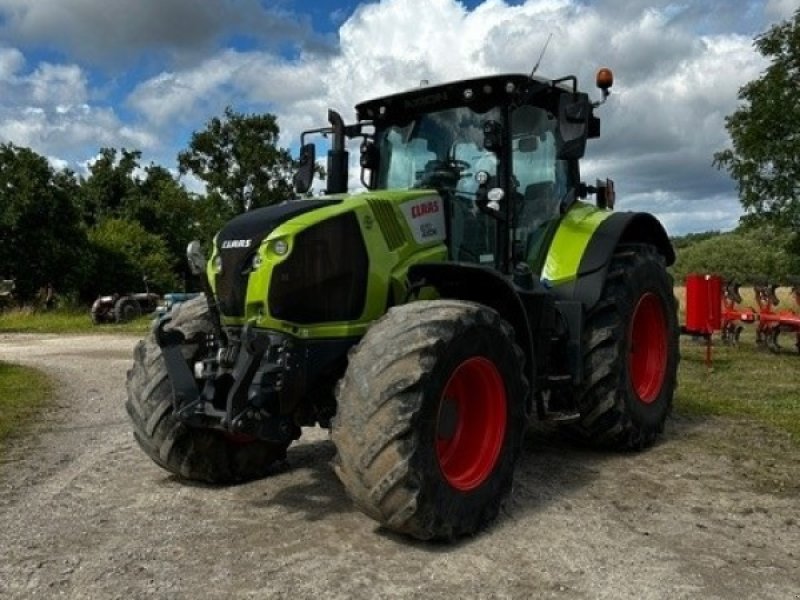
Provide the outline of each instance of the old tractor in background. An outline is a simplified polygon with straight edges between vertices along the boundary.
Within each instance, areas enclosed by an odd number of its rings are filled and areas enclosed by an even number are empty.
[[[327,194],[254,210],[235,217],[217,233],[208,261],[195,242],[188,249],[190,265],[204,279],[205,297],[177,306],[136,349],[128,380],[127,408],[139,446],[161,467],[182,478],[217,483],[241,481],[265,476],[307,425],[329,428],[336,448],[335,471],[357,506],[387,528],[422,539],[451,538],[476,532],[492,520],[508,492],[527,426],[534,420],[554,422],[593,445],[636,450],[651,445],[662,431],[672,403],[678,360],[676,301],[667,267],[675,256],[664,229],[650,213],[613,212],[613,182],[581,183],[579,164],[588,139],[600,136],[600,121],[594,114],[613,83],[610,70],[597,73],[602,100],[593,103],[572,76],[551,80],[524,74],[489,76],[415,89],[358,104],[356,124],[346,125],[337,112],[329,111],[329,126],[304,133],[295,188],[304,195],[316,166],[315,146],[305,140],[311,133],[329,136]],[[362,194],[348,195],[348,139],[361,139]]]
[[[107,323],[125,323],[137,318],[142,315],[146,315],[155,311],[161,300],[158,294],[147,292],[140,293],[120,294],[116,293],[108,295],[100,296],[93,302],[90,311],[91,320],[96,325]]]

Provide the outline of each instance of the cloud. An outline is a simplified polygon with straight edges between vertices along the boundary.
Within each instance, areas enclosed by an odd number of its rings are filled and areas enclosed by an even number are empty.
[[[800,1],[796,0],[768,0],[765,7],[765,14],[772,20],[778,21],[788,19],[797,11],[800,10]]]
[[[20,51],[3,47],[0,51],[0,79],[3,85],[3,93],[0,97],[0,140],[31,148],[49,157],[50,163],[63,168],[68,156],[73,165],[77,159],[75,153],[95,151],[101,146],[126,146],[140,148],[152,148],[157,141],[154,135],[122,122],[112,108],[93,105],[89,102],[91,94],[85,72],[78,65],[57,65],[44,62],[29,71]]]
[[[0,136],[7,140],[11,134],[51,156],[70,157],[70,137],[96,149],[101,145],[125,145],[172,157],[187,143],[188,134],[229,105],[242,112],[270,111],[278,115],[283,145],[297,145],[302,130],[325,125],[326,108],[333,107],[351,121],[358,101],[418,86],[421,79],[434,83],[498,72],[530,72],[550,34],[553,34],[538,75],[556,77],[573,73],[590,93],[596,68],[609,65],[617,77],[609,102],[597,111],[602,120],[602,138],[591,141],[582,169],[585,180],[612,177],[617,181],[619,207],[655,212],[673,232],[734,225],[740,211],[733,183],[711,165],[713,154],[730,144],[723,121],[736,107],[738,87],[760,75],[766,63],[753,49],[752,36],[797,10],[798,0],[750,0],[732,11],[730,3],[718,0],[677,3],[670,0],[531,0],[511,5],[502,0],[487,0],[471,9],[458,0],[384,0],[361,5],[339,25],[337,50],[331,53],[327,40],[311,30],[310,21],[252,0],[138,0],[0,0],[6,38],[25,43],[56,47],[76,58],[76,63],[26,65],[25,55],[15,48],[0,48],[0,77],[5,93],[0,99]],[[168,53],[176,60],[163,63],[159,73],[130,86],[120,107],[99,106],[84,64],[126,61],[155,52]],[[233,33],[254,43],[230,45]],[[289,54],[277,47],[288,42],[296,47]],[[108,83],[125,87],[126,74]]]
[[[758,76],[765,64],[752,48],[752,35],[716,33],[708,24],[724,12],[733,12],[710,0],[683,6],[670,2],[602,0],[592,5],[576,0],[531,0],[513,7],[500,0],[488,0],[471,10],[455,0],[384,0],[360,6],[339,28],[339,51],[334,55],[304,54],[289,60],[269,51],[222,51],[189,69],[166,71],[136,87],[127,102],[154,125],[218,114],[226,104],[240,104],[277,113],[283,133],[282,143],[296,143],[301,130],[325,124],[325,109],[330,105],[351,120],[353,106],[361,100],[418,86],[423,78],[433,83],[497,72],[529,72],[551,33],[553,37],[538,73],[555,77],[575,73],[585,89],[591,88],[597,67],[612,66],[618,79],[609,102],[597,112],[603,121],[603,137],[591,142],[583,170],[586,180],[609,176],[616,179],[620,206],[653,211],[678,231],[714,222],[733,226],[739,213],[733,183],[712,166],[713,153],[728,145],[723,119],[736,108],[738,87]],[[761,11],[777,10],[775,0]]]
[[[228,49],[194,67],[180,71],[166,71],[138,85],[128,97],[129,105],[140,112],[152,122],[159,125],[177,119],[193,119],[198,112],[216,113],[236,99],[240,103],[259,104],[263,106],[289,106],[306,98],[319,94],[319,63],[314,64],[299,60],[290,62],[265,52],[244,52]]]
[[[134,61],[142,55],[166,50],[179,60],[192,59],[209,51],[231,34],[243,35],[267,44],[288,42],[319,51],[327,48],[324,39],[313,33],[308,19],[276,8],[267,8],[257,0],[135,0],[35,0],[0,0],[0,17],[4,19],[3,36],[13,42],[57,49],[90,64],[112,65]]]
[[[657,69],[630,79],[626,71],[617,71],[620,81],[607,105],[598,111],[603,121],[603,137],[590,145],[589,158],[607,157],[620,172],[640,185],[657,183],[660,189],[680,189],[690,200],[708,192],[707,183],[711,182],[715,189],[732,189],[732,185],[711,166],[713,153],[729,145],[723,119],[737,107],[737,91],[742,84],[757,77],[764,66],[763,60],[754,53],[750,39],[742,36],[714,36],[698,38],[694,51],[674,62],[669,69]]]

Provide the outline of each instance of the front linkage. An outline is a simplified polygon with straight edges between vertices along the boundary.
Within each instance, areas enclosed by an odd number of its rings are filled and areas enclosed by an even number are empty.
[[[170,319],[165,319],[156,328],[156,340],[161,349],[174,393],[174,410],[177,417],[190,426],[220,429],[233,433],[249,435],[259,439],[280,443],[289,442],[299,438],[300,430],[291,414],[282,414],[287,407],[286,389],[302,384],[302,376],[293,375],[306,370],[291,348],[291,340],[279,334],[254,330],[247,326],[237,331],[227,331],[229,344],[220,347],[213,335],[207,337],[208,357],[196,363],[194,374],[180,351],[186,341],[179,330],[164,330]]]

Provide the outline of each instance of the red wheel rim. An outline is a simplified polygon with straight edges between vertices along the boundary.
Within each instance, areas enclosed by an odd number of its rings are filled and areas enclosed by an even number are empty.
[[[491,361],[482,357],[472,357],[461,363],[452,373],[442,394],[437,423],[436,454],[441,471],[448,483],[457,490],[468,491],[480,486],[494,470],[505,438],[507,411],[507,402],[505,386],[499,371]]]
[[[234,445],[241,446],[250,444],[258,439],[256,437],[249,434],[239,432],[235,432],[223,431],[223,437]]]
[[[667,325],[664,310],[659,298],[655,294],[648,292],[641,297],[635,309],[630,327],[629,362],[629,371],[633,387],[640,401],[646,404],[652,404],[659,395],[665,376],[667,364]]]

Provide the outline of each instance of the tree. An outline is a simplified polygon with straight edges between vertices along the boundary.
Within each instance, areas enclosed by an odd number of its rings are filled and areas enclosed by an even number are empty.
[[[139,167],[140,151],[129,151],[124,148],[119,152],[114,148],[102,148],[98,157],[89,167],[90,175],[81,182],[81,192],[84,215],[84,219],[88,225],[93,225],[105,218],[122,217],[126,206],[136,189],[135,172]]]
[[[725,280],[735,280],[744,284],[753,283],[763,279],[779,284],[788,282],[793,271],[792,257],[785,251],[791,234],[786,229],[763,223],[757,226],[751,224],[741,226],[732,232],[708,235],[700,234],[695,237],[693,242],[677,248],[677,259],[672,271],[677,281],[683,281],[689,273],[709,273],[721,275]]]
[[[123,149],[103,148],[97,160],[91,165],[89,176],[82,182],[81,191],[85,219],[88,225],[93,227],[110,219],[118,219],[137,223],[148,233],[158,236],[164,242],[173,271],[185,280],[189,275],[185,257],[186,245],[205,230],[200,224],[201,204],[186,190],[166,168],[152,163],[143,169],[140,164],[141,152]]]
[[[121,216],[126,219],[139,223],[147,232],[159,236],[164,242],[171,259],[173,271],[180,275],[184,281],[189,275],[185,252],[189,242],[203,235],[204,229],[201,221],[204,217],[202,210],[203,204],[200,199],[193,197],[173,176],[166,168],[152,164],[144,169],[144,177],[136,181],[135,189],[128,197]]]
[[[733,147],[714,154],[714,162],[717,167],[726,169],[738,185],[740,200],[746,211],[785,225],[796,232],[800,229],[800,103],[797,98],[800,91],[800,9],[792,18],[774,26],[765,33],[755,38],[755,46],[761,54],[770,60],[770,64],[761,77],[748,83],[739,90],[740,107],[726,119],[726,128],[730,135]]]
[[[16,278],[16,294],[21,301],[31,300],[40,289],[50,284],[60,293],[77,288],[87,276],[87,240],[77,203],[78,185],[74,175],[68,171],[55,172],[44,157],[29,149],[8,143],[0,145],[0,247],[0,274],[7,278]]]
[[[139,224],[133,221],[111,218],[102,221],[89,231],[89,240],[93,246],[95,257],[94,273],[92,284],[95,294],[117,292],[125,293],[143,291],[145,276],[154,291],[163,292],[173,289],[177,281],[172,270],[172,260],[165,243],[160,237],[148,232]]]
[[[178,161],[181,174],[192,173],[206,184],[209,193],[217,193],[227,202],[235,213],[257,207],[273,204],[292,197],[291,176],[296,166],[288,150],[278,147],[279,129],[275,116],[269,113],[245,115],[234,111],[231,107],[226,107],[223,118],[214,117],[206,125],[205,130],[193,132],[188,149],[178,154]]]

